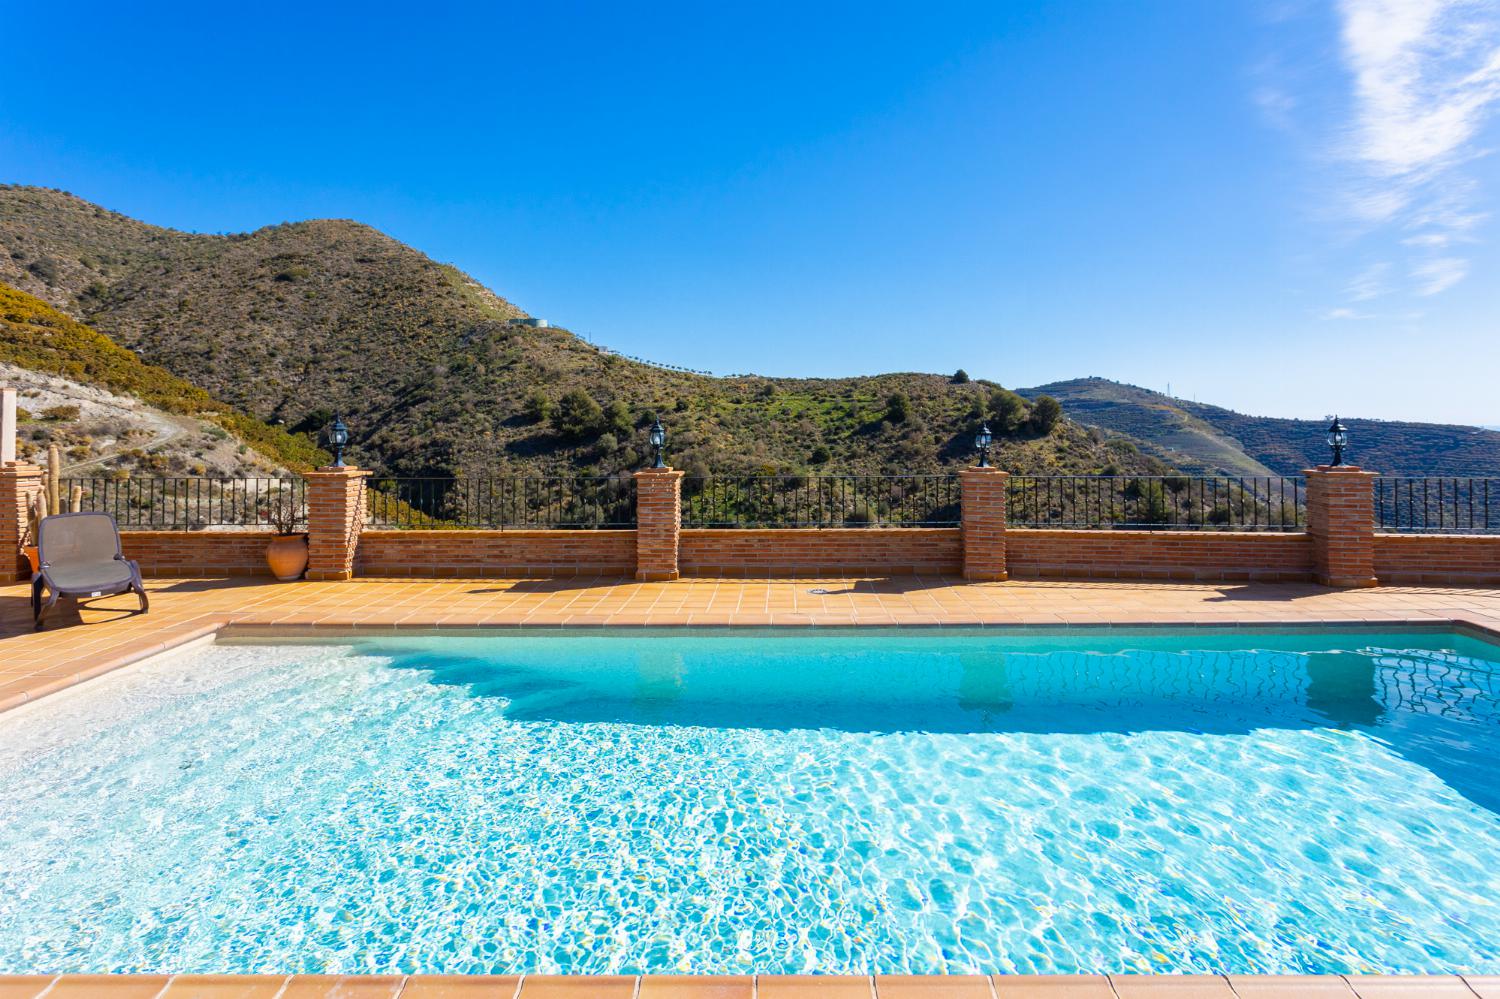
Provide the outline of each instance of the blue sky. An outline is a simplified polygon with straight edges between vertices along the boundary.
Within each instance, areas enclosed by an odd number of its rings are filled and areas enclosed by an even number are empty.
[[[1500,8],[1491,0],[1070,0],[1066,3],[524,4],[386,6],[34,4],[0,0],[9,43],[0,74],[0,180],[56,186],[153,223],[198,231],[237,231],[306,217],[355,217],[460,267],[526,309],[625,352],[713,371],[819,375],[961,368],[1015,387],[1096,373],[1259,414],[1309,416],[1325,413],[1500,424],[1500,162],[1489,152],[1500,138]]]

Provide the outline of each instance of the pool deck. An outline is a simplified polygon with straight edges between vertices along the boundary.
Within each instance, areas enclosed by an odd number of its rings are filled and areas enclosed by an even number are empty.
[[[360,579],[336,583],[275,583],[260,579],[156,579],[148,581],[153,610],[135,616],[133,596],[107,598],[58,612],[42,633],[32,631],[27,586],[0,586],[0,712],[231,626],[282,631],[381,628],[728,626],[1231,626],[1456,623],[1500,633],[1500,589],[1417,587],[1332,590],[1308,584],[1216,584],[1077,581],[974,583],[939,576],[868,579],[688,580],[646,584],[616,579],[470,580]],[[0,999],[156,999],[375,999],[812,999],[1164,999],[1285,999],[1323,997],[1378,999],[1500,999],[1500,976],[1319,976],[1057,976],[831,977],[757,976],[753,978],[661,977],[235,976],[62,976],[0,977]]]

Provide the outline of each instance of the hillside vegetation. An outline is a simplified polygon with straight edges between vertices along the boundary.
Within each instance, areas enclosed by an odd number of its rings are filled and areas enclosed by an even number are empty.
[[[1164,460],[1186,470],[1240,474],[1292,474],[1329,460],[1326,421],[1249,416],[1216,406],[1176,399],[1153,391],[1100,378],[1084,378],[1020,390],[1025,396],[1054,395],[1072,419],[1107,432],[1128,437]],[[1491,477],[1500,476],[1500,432],[1474,427],[1342,417],[1350,436],[1349,460],[1381,474]]]
[[[388,473],[412,475],[585,472],[608,474],[640,466],[646,459],[645,428],[657,413],[669,429],[672,464],[696,473],[835,472],[929,472],[969,463],[977,423],[987,417],[996,433],[995,462],[1018,472],[1162,471],[1163,463],[1059,417],[1054,404],[1025,401],[991,382],[931,374],[898,374],[846,379],[719,378],[657,368],[601,352],[562,328],[538,329],[516,323],[525,313],[458,271],[355,221],[329,220],[284,224],[230,236],[190,234],[149,226],[55,190],[0,186],[0,277],[79,319],[155,366],[267,424],[280,421],[294,432],[318,433],[336,411],[352,426],[354,459]]]
[[[207,392],[159,367],[143,363],[137,356],[96,331],[72,319],[41,300],[0,283],[0,363],[113,393],[131,396],[156,409],[198,419],[231,433],[277,466],[304,470],[328,458],[307,438],[260,422],[211,397]],[[60,437],[74,449],[83,443],[69,438],[66,414],[54,414],[51,428],[31,428]]]

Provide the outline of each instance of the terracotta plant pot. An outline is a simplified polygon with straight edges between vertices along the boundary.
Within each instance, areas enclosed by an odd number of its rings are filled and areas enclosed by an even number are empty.
[[[308,564],[308,550],[305,535],[282,535],[271,539],[266,552],[266,561],[276,579],[283,581],[296,580],[302,575]]]
[[[37,546],[25,546],[22,550],[29,563],[31,572],[34,574],[39,571],[39,554]]]

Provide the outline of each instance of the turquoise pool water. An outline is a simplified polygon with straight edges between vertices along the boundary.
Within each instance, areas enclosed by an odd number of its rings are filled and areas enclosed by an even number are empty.
[[[1353,972],[1500,971],[1500,649],[1445,633],[811,632],[608,632],[346,639],[336,644],[221,644],[123,671],[0,718],[0,971],[416,971]]]

